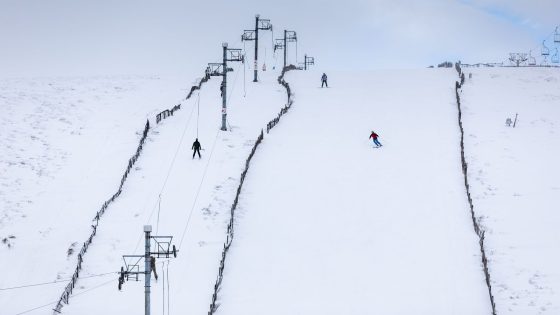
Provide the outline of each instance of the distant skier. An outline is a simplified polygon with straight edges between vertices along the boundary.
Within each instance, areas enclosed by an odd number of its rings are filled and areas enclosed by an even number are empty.
[[[196,153],[198,153],[199,159],[201,158],[200,149],[201,149],[201,145],[197,137],[196,139],[192,146],[193,152],[193,156],[192,158],[194,159]]]
[[[327,76],[324,72],[321,78],[322,83],[321,87],[323,88],[325,85],[328,89],[327,78]]]
[[[378,141],[379,135],[377,134],[373,131],[372,130],[370,137],[368,138],[373,139],[373,143],[377,146],[375,147],[380,147],[383,145]]]

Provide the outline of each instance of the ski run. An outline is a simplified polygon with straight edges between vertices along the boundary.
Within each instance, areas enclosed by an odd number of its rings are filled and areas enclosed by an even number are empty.
[[[82,264],[79,280],[61,314],[141,314],[144,309],[143,277],[125,282],[121,291],[117,287],[123,255],[143,254],[143,225],[152,224],[154,235],[170,235],[179,252],[177,258],[157,258],[158,281],[152,278],[152,314],[208,314],[233,203],[246,160],[263,128],[264,138],[251,161],[234,218],[235,237],[228,252],[215,314],[231,315],[266,314],[466,314],[489,314],[493,313],[482,267],[479,239],[473,228],[461,167],[455,69],[384,70],[344,72],[327,71],[329,88],[321,88],[321,70],[289,71],[285,76],[293,94],[293,106],[267,135],[266,125],[286,104],[286,89],[277,83],[278,69],[261,72],[258,84],[244,76],[243,66],[236,65],[228,86],[228,131],[221,131],[220,80],[213,78],[188,100],[183,100],[195,81],[169,77],[125,77],[10,79],[0,80],[0,240],[0,270],[0,314],[50,314],[76,267],[77,253],[89,235],[96,211],[117,189],[122,173],[135,149],[147,119],[152,125],[140,156],[123,187],[123,193],[107,208]],[[556,68],[462,68],[466,74],[472,73],[460,90],[465,147],[475,214],[485,231],[485,246],[497,314],[560,314],[559,232],[560,158],[560,75]],[[178,104],[182,108],[158,124],[155,115]],[[190,150],[196,137],[201,142],[201,159]],[[376,149],[368,135],[375,130],[383,146]],[[515,128],[504,123],[518,115]]]

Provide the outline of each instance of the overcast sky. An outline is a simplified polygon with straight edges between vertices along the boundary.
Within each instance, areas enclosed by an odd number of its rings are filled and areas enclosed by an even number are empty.
[[[254,27],[254,16],[257,12],[264,18],[269,18],[274,26],[274,36],[279,38],[284,28],[297,31],[299,41],[297,50],[300,62],[304,53],[314,56],[320,69],[355,69],[424,67],[446,60],[461,60],[465,62],[488,62],[505,60],[510,52],[533,50],[534,55],[540,54],[541,41],[549,36],[560,22],[560,0],[350,0],[336,1],[304,0],[182,0],[0,0],[0,76],[120,74],[179,74],[195,76],[205,68],[206,63],[220,61],[222,42],[230,42],[230,47],[243,48],[240,38],[243,29]],[[263,32],[261,36],[260,54],[264,57],[265,51],[271,64],[271,32]],[[295,61],[295,45],[290,50],[290,60]],[[554,52],[554,44],[550,36],[548,45]],[[248,50],[254,43],[246,43]]]

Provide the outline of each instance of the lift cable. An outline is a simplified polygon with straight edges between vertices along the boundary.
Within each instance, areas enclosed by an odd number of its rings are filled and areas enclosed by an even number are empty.
[[[47,285],[54,284],[62,282],[66,282],[72,279],[70,278],[66,279],[62,279],[56,280],[50,282],[46,282],[31,284],[15,286],[12,287],[0,288],[0,291],[14,290],[17,289],[32,287]],[[80,279],[85,279],[90,278],[99,277],[111,274],[116,274],[119,272],[110,272],[106,273],[98,274],[86,276],[81,276]]]

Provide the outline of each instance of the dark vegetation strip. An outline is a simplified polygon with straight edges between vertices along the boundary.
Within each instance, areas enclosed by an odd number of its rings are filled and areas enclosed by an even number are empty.
[[[455,85],[455,89],[458,112],[458,121],[460,132],[460,143],[461,157],[462,171],[464,178],[464,183],[466,190],[474,230],[479,239],[479,245],[481,254],[481,258],[485,280],[487,286],[492,309],[492,315],[497,315],[495,301],[492,291],[491,277],[488,265],[488,260],[485,248],[485,232],[483,228],[476,217],[474,209],[473,201],[471,196],[469,180],[468,179],[468,165],[466,161],[465,155],[464,140],[465,134],[462,121],[462,112],[460,95],[460,91],[465,81],[465,76],[458,62],[455,67],[459,75],[460,81],[456,81]]]
[[[111,203],[113,203],[122,193],[124,184],[126,181],[134,165],[139,158],[141,153],[150,128],[149,120],[147,121],[135,153],[133,155],[129,160],[127,167],[121,179],[119,187],[116,193],[111,196],[108,200],[104,202],[100,209],[94,217],[90,235],[83,245],[77,257],[77,263],[72,277],[62,293],[54,309],[53,310],[55,315],[61,312],[63,305],[69,303],[69,299],[77,283],[82,266],[85,254],[93,240],[95,235],[101,218]],[[180,104],[168,110],[163,111],[156,116],[157,123],[166,118],[173,115],[173,112],[180,109]],[[193,92],[200,89],[204,83],[210,79],[210,75],[206,74],[197,85],[192,86],[190,91],[186,98],[187,101],[192,96]]]
[[[214,287],[210,305],[209,308],[208,315],[214,314],[218,308],[219,304],[217,303],[218,293],[221,287],[227,254],[233,241],[235,220],[235,213],[244,181],[250,166],[250,162],[264,137],[262,129],[246,161],[246,165],[241,175],[240,182],[238,186],[234,200],[230,210],[230,219],[227,228],[227,234],[225,244],[224,242],[217,278]],[[285,87],[287,94],[287,103],[281,110],[277,117],[267,124],[267,134],[277,124],[282,116],[286,113],[293,103],[291,89],[288,83],[283,79],[286,72],[297,69],[292,65],[285,67],[278,79],[278,83]]]

